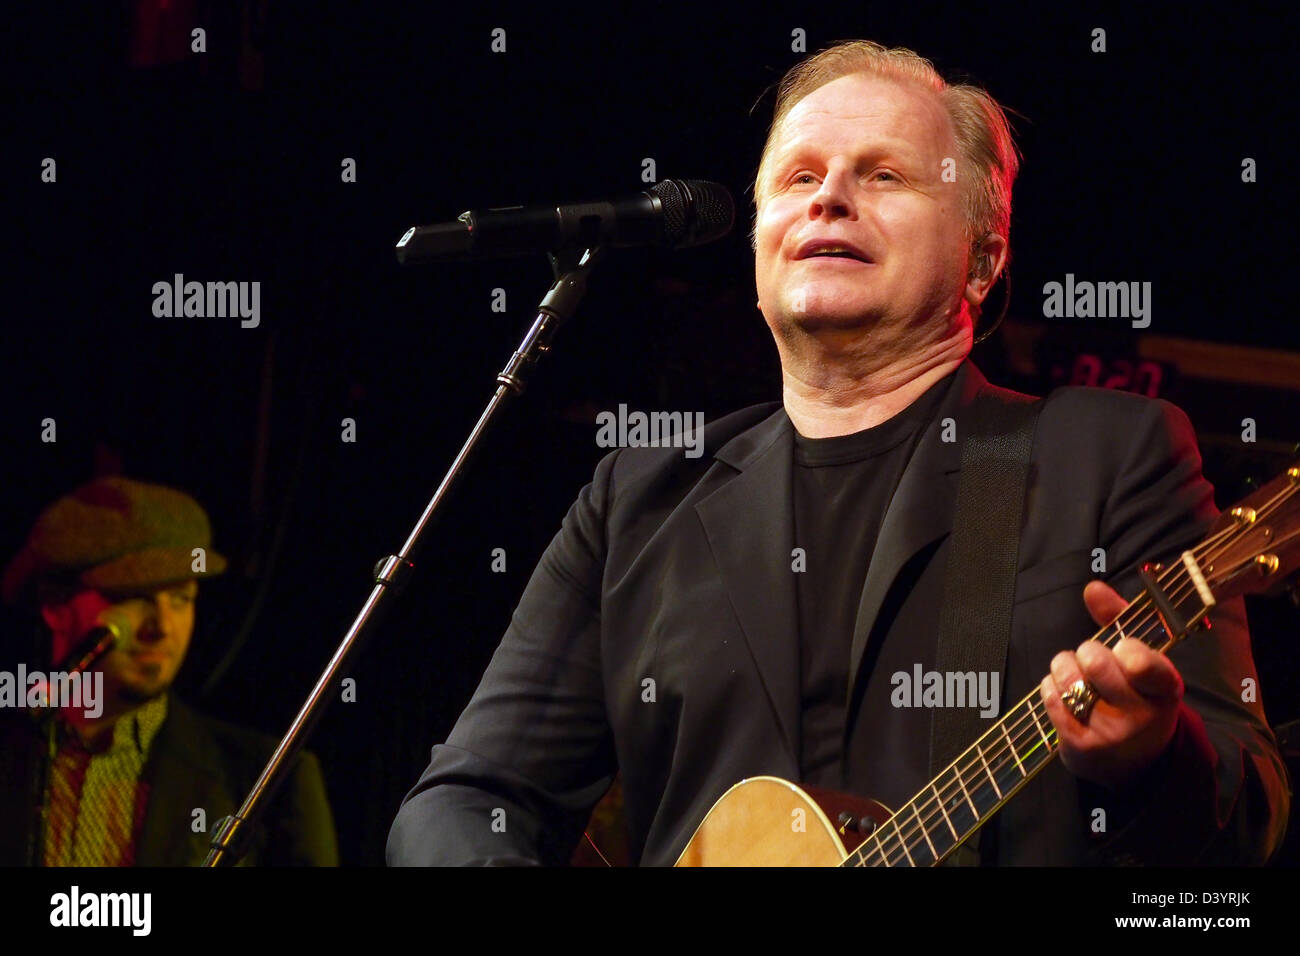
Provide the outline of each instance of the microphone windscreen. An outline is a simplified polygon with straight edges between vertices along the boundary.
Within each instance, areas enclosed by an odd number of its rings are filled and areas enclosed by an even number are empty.
[[[734,203],[730,192],[720,184],[699,180],[665,180],[648,190],[660,199],[664,214],[664,235],[667,246],[679,248],[703,244],[721,238],[731,231],[734,221]]]

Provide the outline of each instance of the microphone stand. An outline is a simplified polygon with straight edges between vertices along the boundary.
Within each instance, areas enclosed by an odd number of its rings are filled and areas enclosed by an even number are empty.
[[[604,250],[595,244],[580,251],[572,248],[549,253],[555,280],[537,308],[535,319],[516,351],[496,377],[497,388],[399,552],[379,560],[374,570],[374,587],[308,697],[237,812],[218,821],[203,867],[235,865],[247,850],[247,842],[265,805],[269,802],[324,709],[325,697],[388,593],[400,591],[409,581],[422,535],[490,423],[507,400],[523,393],[526,377],[539,357],[550,349],[550,341],[556,330],[573,314],[584,295],[589,272]]]

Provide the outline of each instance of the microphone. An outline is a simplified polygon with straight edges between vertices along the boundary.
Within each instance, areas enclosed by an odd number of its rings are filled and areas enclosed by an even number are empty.
[[[55,669],[66,671],[69,675],[83,672],[116,647],[120,645],[124,638],[123,629],[114,621],[93,628],[66,656]]]
[[[32,720],[41,721],[52,709],[51,690],[54,679],[53,671],[62,672],[61,682],[66,686],[66,681],[76,675],[85,673],[100,659],[124,642],[125,635],[131,628],[111,621],[95,626],[48,674],[36,672],[31,676],[36,680],[32,687],[43,703],[29,709]]]
[[[728,234],[734,221],[734,204],[728,189],[716,183],[698,180],[664,180],[650,189],[622,199],[554,206],[516,206],[464,212],[454,222],[409,228],[398,242],[395,251],[400,265],[414,265],[445,258],[509,256],[552,251],[567,247],[659,245],[681,248],[707,243]]]

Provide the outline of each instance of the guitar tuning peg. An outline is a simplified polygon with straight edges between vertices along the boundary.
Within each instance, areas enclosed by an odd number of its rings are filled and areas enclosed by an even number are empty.
[[[844,834],[847,829],[864,835],[870,835],[876,828],[878,824],[876,820],[869,816],[863,816],[859,819],[854,817],[852,813],[845,811],[839,814],[837,820],[840,834]]]

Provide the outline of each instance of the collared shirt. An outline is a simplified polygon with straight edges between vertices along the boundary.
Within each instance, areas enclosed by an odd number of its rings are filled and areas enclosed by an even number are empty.
[[[57,751],[51,764],[46,794],[47,818],[43,858],[45,866],[129,866],[134,864],[137,840],[148,799],[148,784],[140,779],[152,743],[167,714],[167,696],[163,694],[117,720],[106,746],[87,747],[73,729],[59,722]]]

